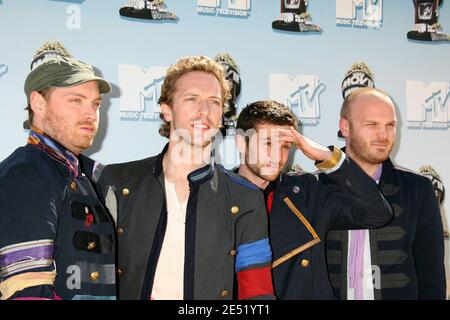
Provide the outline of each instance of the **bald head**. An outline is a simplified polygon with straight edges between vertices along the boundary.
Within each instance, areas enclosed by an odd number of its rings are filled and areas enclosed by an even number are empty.
[[[357,105],[364,104],[364,100],[367,101],[374,99],[378,99],[388,104],[392,105],[392,108],[394,108],[394,104],[392,98],[385,92],[381,90],[375,88],[371,88],[367,87],[368,88],[363,88],[353,91],[344,101],[342,105],[340,113],[340,117],[348,119],[351,115],[352,106]]]
[[[341,118],[339,122],[339,127],[341,134],[346,139],[346,153],[352,158],[370,175],[374,172],[379,165],[388,158],[395,142],[397,120],[393,101],[388,94],[378,89],[372,88],[363,88],[355,91],[346,98],[341,109]]]

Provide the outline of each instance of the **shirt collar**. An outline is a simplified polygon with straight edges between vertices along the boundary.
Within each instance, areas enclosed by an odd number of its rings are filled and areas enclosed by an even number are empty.
[[[38,148],[44,152],[52,158],[67,167],[70,173],[76,178],[79,174],[79,162],[77,156],[48,135],[43,131],[37,128],[32,126],[28,138],[27,143],[34,146]]]
[[[194,186],[198,186],[207,181],[211,179],[214,173],[215,167],[215,160],[213,156],[210,157],[210,163],[204,166],[189,173],[187,177],[190,187]],[[163,164],[162,166],[164,156],[168,149],[170,143],[167,143],[161,153],[157,156],[156,161],[153,168],[153,173],[156,177],[160,177],[163,173]]]

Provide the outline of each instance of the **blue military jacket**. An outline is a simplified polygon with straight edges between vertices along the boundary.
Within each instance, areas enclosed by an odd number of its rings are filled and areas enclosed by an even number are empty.
[[[325,251],[325,242],[326,236],[330,230],[354,229],[382,227],[388,223],[393,217],[391,207],[384,198],[375,182],[361,170],[358,165],[346,157],[336,171],[327,175],[335,181],[337,185],[325,185],[317,180],[316,176],[308,173],[292,174],[283,175],[275,191],[269,221],[270,238],[273,254],[273,278],[276,296],[280,299],[336,299],[328,275]],[[334,153],[339,154],[337,149]]]
[[[382,228],[369,231],[371,259],[372,265],[378,266],[380,278],[374,289],[374,300],[425,299],[446,299],[446,285],[444,261],[445,254],[444,249],[443,226],[437,202],[429,179],[409,170],[394,165],[389,158],[382,165],[382,173],[379,185],[385,197],[393,207],[395,217],[389,224]],[[327,238],[327,260],[330,279],[336,295],[341,299],[347,299],[347,267],[348,245],[348,231],[332,231]],[[334,183],[325,177],[321,177],[324,183]]]
[[[75,177],[66,165],[50,156],[44,149],[29,144],[18,149],[0,164],[0,287],[1,299],[31,298],[58,299],[115,299],[115,247],[113,223],[98,196],[93,181],[94,161],[82,156],[79,157],[79,174]]]

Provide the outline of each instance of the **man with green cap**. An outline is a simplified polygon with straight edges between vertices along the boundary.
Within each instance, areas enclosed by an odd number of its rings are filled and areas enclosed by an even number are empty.
[[[46,42],[36,53],[24,87],[27,98],[30,130],[27,144],[19,148],[0,164],[0,299],[116,299],[114,225],[97,193],[96,179],[100,166],[80,153],[92,145],[98,126],[101,95],[111,91],[110,83],[95,75],[89,64],[74,59],[59,42]]]

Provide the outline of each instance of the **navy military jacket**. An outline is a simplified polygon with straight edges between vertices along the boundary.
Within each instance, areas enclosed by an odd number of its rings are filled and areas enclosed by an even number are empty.
[[[271,274],[271,252],[268,237],[267,218],[262,193],[256,186],[212,161],[209,165],[191,172],[188,176],[190,191],[186,212],[185,233],[184,300],[274,299]],[[119,279],[119,299],[133,300],[140,299],[151,299],[151,295],[155,273],[167,226],[167,202],[164,183],[163,156],[167,149],[167,144],[162,153],[157,156],[127,163],[106,166],[99,180],[102,187],[107,205],[112,215],[117,217]]]
[[[336,185],[325,185],[317,180],[317,176],[307,173],[283,174],[274,194],[269,221],[270,240],[273,253],[273,278],[276,296],[280,299],[336,299],[329,280],[325,253],[325,239],[328,232],[332,230],[371,228],[385,226],[393,217],[391,208],[382,195],[375,182],[363,172],[359,166],[350,159],[346,157],[343,162],[337,170],[327,175],[337,183]],[[337,149],[334,153],[339,154]]]
[[[374,289],[374,296],[375,300],[422,299],[446,299],[446,286],[444,260],[444,249],[443,226],[438,205],[429,179],[409,170],[394,165],[389,158],[383,164],[379,185],[383,194],[393,207],[395,217],[389,224],[382,228],[369,231],[371,258],[372,265],[379,266],[380,279],[378,285]],[[341,299],[347,299],[347,275],[348,231],[332,231],[327,238],[327,259],[331,282],[337,296]],[[327,183],[334,183],[325,177],[321,178]]]
[[[79,174],[76,178],[63,163],[55,160],[43,150],[29,144],[18,149],[0,164],[0,285],[1,299],[33,298],[54,299],[59,297],[63,299],[115,299],[115,252],[114,229],[112,221],[97,195],[93,179],[94,161],[82,156],[79,157]]]

